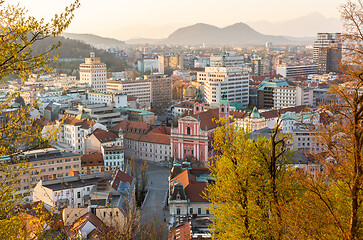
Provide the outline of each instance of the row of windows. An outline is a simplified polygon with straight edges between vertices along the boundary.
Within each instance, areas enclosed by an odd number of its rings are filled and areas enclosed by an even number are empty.
[[[181,214],[181,209],[179,208],[176,209],[176,214],[179,215]],[[194,214],[194,212],[193,208],[189,208],[189,213],[190,215]],[[202,213],[202,209],[200,208],[197,209],[197,214],[201,215]],[[209,211],[210,210],[206,209],[205,214],[209,215]]]

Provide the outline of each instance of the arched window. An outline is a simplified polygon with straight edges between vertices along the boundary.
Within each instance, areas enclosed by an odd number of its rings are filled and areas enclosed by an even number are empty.
[[[224,112],[224,107],[222,107],[221,110],[221,112]]]
[[[190,127],[187,127],[187,134],[190,135],[191,133]]]
[[[197,105],[196,107],[196,111],[199,111],[199,107]]]

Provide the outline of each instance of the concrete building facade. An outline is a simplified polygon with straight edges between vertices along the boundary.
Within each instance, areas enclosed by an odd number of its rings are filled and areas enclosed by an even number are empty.
[[[91,52],[90,57],[85,59],[85,63],[80,64],[79,71],[80,69],[80,83],[85,83],[89,85],[93,90],[98,91],[106,91],[107,69],[106,64],[102,63],[100,60],[100,58],[96,58],[94,52]]]

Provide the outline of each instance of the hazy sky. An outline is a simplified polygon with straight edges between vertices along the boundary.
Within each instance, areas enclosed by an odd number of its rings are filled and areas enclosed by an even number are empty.
[[[135,32],[129,33],[139,36],[143,25],[147,24],[145,31],[155,31],[155,35],[162,35],[175,28],[201,22],[211,24],[222,27],[238,22],[249,22],[261,20],[272,21],[282,21],[306,15],[312,12],[318,12],[327,17],[339,17],[338,6],[345,2],[344,0],[221,0],[129,0],[81,0],[81,7],[76,10],[74,19],[67,32],[84,33],[91,33],[104,36],[116,36],[114,32],[121,31],[129,31],[134,28]],[[17,2],[28,9],[30,14],[37,17],[43,17],[47,19],[56,13],[60,13],[65,6],[73,1],[69,0],[7,0],[7,2],[12,4]],[[153,36],[156,37],[165,37],[163,36]]]

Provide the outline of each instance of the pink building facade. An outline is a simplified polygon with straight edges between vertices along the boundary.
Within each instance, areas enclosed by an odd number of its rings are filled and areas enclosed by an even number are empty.
[[[178,120],[178,128],[171,128],[171,151],[172,157],[183,161],[187,160],[193,163],[198,162],[200,166],[205,166],[212,154],[212,137],[214,132],[218,125],[215,120],[225,117],[229,118],[229,106],[228,101],[223,101],[218,109],[211,109],[205,112],[204,103],[196,102],[194,104],[194,114],[190,116],[186,116]]]
[[[171,129],[171,146],[172,156],[178,159],[187,159],[193,161],[198,161],[203,166],[208,160],[208,131],[202,130],[200,127],[200,121],[192,116],[187,116],[178,120],[178,128]]]

